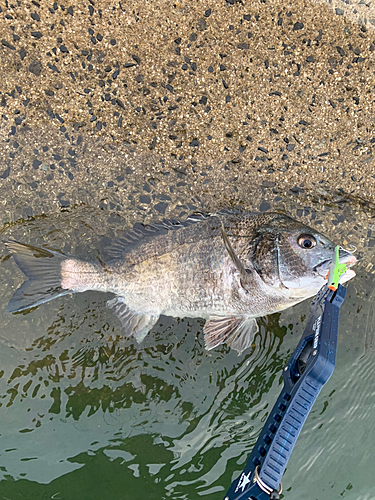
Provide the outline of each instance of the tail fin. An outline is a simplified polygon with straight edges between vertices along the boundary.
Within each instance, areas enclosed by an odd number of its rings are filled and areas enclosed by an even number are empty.
[[[16,291],[10,301],[7,307],[7,311],[12,313],[35,307],[41,304],[63,295],[72,293],[72,290],[61,288],[61,265],[64,260],[70,258],[57,252],[9,240],[4,242],[9,251],[13,254],[13,258],[21,270],[28,278]]]

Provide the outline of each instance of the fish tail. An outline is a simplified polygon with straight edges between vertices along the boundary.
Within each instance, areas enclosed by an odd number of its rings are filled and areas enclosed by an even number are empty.
[[[15,261],[21,270],[28,279],[16,290],[7,307],[7,311],[13,313],[22,311],[52,300],[57,297],[77,291],[84,291],[75,288],[66,278],[64,284],[64,266],[70,262],[81,262],[71,257],[61,253],[17,242],[11,240],[4,242],[7,248],[12,254]]]

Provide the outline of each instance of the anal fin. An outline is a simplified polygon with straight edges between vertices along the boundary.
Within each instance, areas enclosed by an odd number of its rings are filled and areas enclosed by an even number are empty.
[[[259,329],[256,319],[251,317],[233,316],[228,317],[220,316],[212,316],[206,323],[204,327],[205,343],[206,348],[210,350],[225,342],[232,348],[238,351],[239,355],[252,344],[254,338]]]
[[[133,311],[127,306],[123,298],[119,297],[115,297],[114,299],[107,301],[107,306],[117,316],[126,332],[126,335],[130,336],[134,336],[137,342],[141,342],[152,328],[160,315],[144,314]]]

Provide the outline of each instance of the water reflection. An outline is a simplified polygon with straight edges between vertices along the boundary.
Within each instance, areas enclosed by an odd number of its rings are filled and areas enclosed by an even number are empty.
[[[239,357],[226,346],[208,352],[204,349],[201,320],[161,318],[140,348],[131,340],[120,336],[120,322],[105,308],[106,295],[93,292],[62,298],[40,307],[29,314],[7,315],[4,310],[12,292],[22,279],[14,264],[3,252],[0,269],[2,286],[0,301],[2,323],[0,359],[0,396],[2,427],[0,439],[0,473],[2,478],[15,478],[17,482],[1,491],[10,496],[28,480],[27,487],[36,499],[41,493],[59,498],[94,498],[104,497],[123,498],[120,493],[131,488],[135,498],[144,498],[144,486],[148,485],[150,498],[190,499],[204,496],[209,499],[220,498],[236,474],[240,471],[279,392],[282,369],[302,333],[308,309],[307,302],[262,320],[252,348]],[[342,208],[323,206],[310,223],[330,224],[334,213],[345,213],[345,223],[351,225],[350,242],[358,246],[362,259],[358,266],[358,277],[348,286],[348,294],[342,314],[337,368],[330,382],[324,389],[303,431],[283,481],[291,487],[288,498],[296,498],[319,477],[322,490],[316,494],[320,500],[344,493],[345,498],[365,499],[370,487],[362,488],[357,478],[364,480],[371,464],[369,443],[375,443],[371,420],[374,410],[374,335],[372,328],[374,317],[371,236],[366,225],[358,225],[349,205]],[[103,230],[110,215],[98,212],[94,218],[83,210],[30,221],[7,228],[3,234],[24,240],[92,258],[99,254]],[[125,225],[123,220],[108,227],[108,235],[117,236]],[[353,450],[353,457],[342,465],[343,452],[349,448]],[[300,208],[290,202],[289,212],[293,216]],[[70,481],[75,484],[73,493],[69,488]],[[336,467],[343,471],[333,476]],[[346,489],[350,477],[352,488]],[[304,215],[308,220],[314,211]]]

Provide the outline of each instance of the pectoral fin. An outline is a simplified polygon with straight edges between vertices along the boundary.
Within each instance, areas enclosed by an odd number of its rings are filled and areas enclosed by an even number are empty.
[[[138,313],[129,309],[121,297],[116,297],[108,301],[107,302],[107,307],[112,310],[121,322],[124,329],[125,329],[126,335],[131,336],[132,334],[139,343],[144,339],[147,334],[152,328],[156,322],[159,316],[157,315]]]
[[[204,326],[205,342],[206,349],[210,350],[225,342],[232,348],[238,351],[239,355],[248,347],[252,344],[255,335],[259,330],[257,322],[254,318],[242,317],[228,317],[216,316],[209,319]]]
[[[252,283],[251,270],[246,269],[236,254],[228,238],[224,228],[223,223],[222,224],[221,231],[224,244],[225,247],[233,263],[239,272],[242,285],[246,288],[246,285],[251,287]]]

